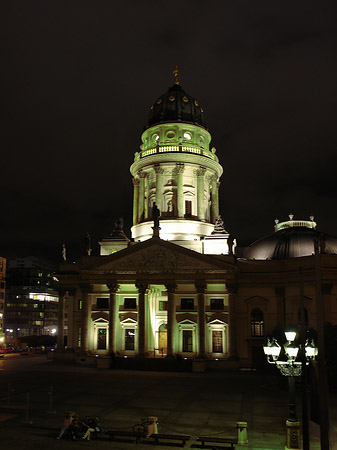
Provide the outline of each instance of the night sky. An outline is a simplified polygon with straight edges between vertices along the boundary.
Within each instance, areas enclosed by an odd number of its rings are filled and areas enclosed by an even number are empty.
[[[62,243],[66,243],[68,259],[76,259],[81,252],[83,237],[88,230],[91,235],[94,254],[98,254],[97,241],[111,232],[115,218],[124,216],[124,231],[130,236],[133,188],[129,168],[141,142],[140,138],[151,104],[173,84],[172,69],[179,64],[181,86],[202,105],[224,173],[221,180],[220,211],[226,227],[242,247],[273,231],[274,219],[286,220],[291,212],[300,220],[314,215],[320,230],[337,236],[337,141],[336,122],[337,100],[337,2],[297,1],[181,1],[177,2],[92,0],[70,1],[26,1],[7,0],[0,4],[2,60],[1,64],[2,108],[1,133],[1,186],[0,255],[10,257],[33,255],[60,260]]]

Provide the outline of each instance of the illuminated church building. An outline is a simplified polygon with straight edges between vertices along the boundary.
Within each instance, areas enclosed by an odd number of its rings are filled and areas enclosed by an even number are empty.
[[[259,365],[265,336],[273,333],[276,326],[299,323],[300,292],[299,287],[299,266],[303,269],[306,320],[308,327],[316,328],[314,248],[314,239],[320,235],[313,217],[306,221],[297,221],[291,216],[287,222],[276,223],[274,234],[256,242],[249,247],[244,259],[235,255],[236,242],[225,229],[219,213],[219,184],[223,169],[211,142],[201,105],[181,87],[175,72],[175,82],[166,93],[157,98],[151,107],[148,125],[142,135],[142,144],[130,168],[134,188],[132,242],[125,236],[121,222],[116,221],[114,232],[100,242],[100,256],[86,256],[78,264],[62,262],[59,275],[60,285],[58,349],[66,348],[84,355],[101,355],[113,353],[117,356],[141,357],[178,357],[204,360],[210,365],[215,360],[236,361],[242,365]],[[337,239],[325,234],[321,258],[324,303],[329,322],[337,323]]]

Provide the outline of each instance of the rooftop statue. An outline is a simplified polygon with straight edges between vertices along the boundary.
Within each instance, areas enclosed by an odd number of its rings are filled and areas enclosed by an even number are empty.
[[[91,254],[92,249],[91,248],[91,238],[89,232],[87,232],[84,238],[84,251],[86,255],[90,256]]]
[[[154,227],[159,227],[160,210],[159,209],[156,204],[157,203],[154,203],[152,209],[152,216],[154,223]]]
[[[123,217],[119,217],[121,218],[116,219],[114,223],[114,231],[123,231]]]
[[[65,263],[66,261],[66,247],[64,243],[62,246],[62,258]]]
[[[214,228],[214,233],[222,233],[226,232],[225,228],[224,227],[224,223],[221,217],[221,215],[217,216],[219,217],[216,217]]]

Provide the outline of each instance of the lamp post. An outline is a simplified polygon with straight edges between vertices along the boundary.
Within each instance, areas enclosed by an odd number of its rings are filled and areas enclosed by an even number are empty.
[[[288,331],[284,333],[288,342],[283,347],[282,358],[280,354],[282,349],[275,338],[270,339],[268,338],[267,344],[264,348],[264,352],[267,358],[268,363],[275,364],[282,374],[283,375],[288,377],[289,392],[289,417],[286,422],[287,432],[287,437],[285,450],[296,449],[301,449],[300,429],[300,425],[297,418],[296,411],[295,386],[295,377],[301,376],[302,370],[302,362],[296,361],[300,348],[295,342],[297,333],[294,331]],[[309,360],[315,358],[317,351],[313,343],[310,343],[307,339],[305,346],[305,364],[309,364]]]

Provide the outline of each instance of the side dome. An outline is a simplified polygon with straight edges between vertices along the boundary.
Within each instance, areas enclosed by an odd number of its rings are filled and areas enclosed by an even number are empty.
[[[281,260],[306,256],[310,256],[315,253],[314,246],[314,242],[319,239],[321,246],[321,252],[327,254],[337,254],[337,238],[333,236],[322,233],[316,230],[316,224],[313,220],[307,221],[302,221],[292,220],[292,214],[290,221],[280,223],[276,222],[274,234],[264,237],[253,243],[249,246],[244,255],[245,258],[259,260]]]
[[[204,116],[203,110],[198,101],[185,92],[179,84],[175,83],[172,87],[169,88],[167,92],[159,97],[152,105],[150,109],[148,124],[149,127],[163,122],[172,122],[179,121],[197,124],[207,129],[207,125]]]

